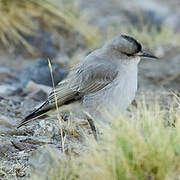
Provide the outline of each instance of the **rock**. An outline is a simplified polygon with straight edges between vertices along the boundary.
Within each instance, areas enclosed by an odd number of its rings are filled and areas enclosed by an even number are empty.
[[[11,93],[17,89],[17,88],[11,85],[7,84],[4,84],[0,85],[0,94],[1,96],[10,94]]]
[[[27,152],[27,149],[31,149],[35,146],[30,145],[32,144],[22,142],[16,139],[14,141],[14,138],[11,142],[15,148],[19,150],[21,153],[22,156],[22,153],[25,149]]]
[[[151,31],[152,26],[157,28],[157,30],[160,30],[161,26],[164,21],[164,18],[158,14],[158,12],[151,10],[142,10],[141,13],[136,12],[132,11],[125,11],[126,16],[129,20],[131,23],[133,25],[139,28],[142,28],[142,23],[144,27],[146,24],[147,26]],[[140,17],[141,16],[143,17]]]
[[[139,86],[141,90],[152,90],[161,91],[166,89],[168,91],[173,89],[175,92],[175,90],[180,91],[180,60],[179,62],[180,56],[177,56],[177,53],[175,49],[174,48],[170,51],[172,52],[167,52],[164,58],[155,61],[151,60],[145,60],[140,63],[139,72]]]
[[[57,138],[61,139],[59,138],[60,134],[60,130],[59,126],[58,122],[59,123],[57,119],[55,120],[41,120],[39,123],[39,128],[34,129],[34,135],[37,136],[43,136],[47,137],[51,139],[52,138]]]
[[[53,145],[49,146],[50,145],[46,145],[39,147],[37,150],[32,153],[32,155],[29,160],[30,165],[32,166],[35,171],[42,171],[46,169],[50,164],[52,167],[55,162],[55,160],[59,160],[56,158],[60,158],[62,156],[62,152],[60,150],[56,149],[57,148]]]
[[[22,112],[20,108],[21,108],[21,104],[22,98],[17,96],[10,98],[7,99],[5,98],[1,100],[0,101],[0,114],[5,116],[9,118],[10,117],[14,118],[14,117],[18,118],[17,117],[20,113],[21,115],[21,111]],[[12,120],[15,121],[14,119]]]
[[[19,97],[17,96],[22,97],[28,96],[27,95],[28,93],[23,89],[21,88],[17,88],[16,90],[9,94],[9,96],[15,97]]]
[[[28,91],[28,93],[25,98],[25,99],[29,100],[33,100],[39,102],[39,103],[45,101],[47,98],[48,94],[52,91],[52,87],[51,87],[44,85],[38,84],[34,83],[36,82],[30,81],[25,88],[25,91]]]
[[[11,154],[17,151],[17,149],[12,145],[11,140],[6,137],[4,137],[0,136],[0,157],[3,157],[4,155]]]
[[[58,51],[58,44],[53,38],[52,34],[49,33],[49,32],[42,30],[44,29],[39,29],[36,33],[36,35],[28,35],[22,34],[22,35],[28,42],[30,44],[40,53],[37,54],[46,58],[53,58],[57,55]],[[17,52],[15,53],[20,53],[18,50],[16,50]],[[22,46],[21,48],[18,48],[22,50],[23,48]],[[21,51],[21,55],[22,53]]]
[[[5,126],[9,128],[12,128],[15,124],[15,122],[9,118],[5,116],[1,115],[0,116],[0,133],[2,128],[3,130],[3,126]]]
[[[50,73],[49,67],[48,65],[48,61],[45,59],[38,59],[34,61],[25,69],[23,70],[22,71],[19,76],[20,76],[20,82],[24,88],[28,83],[29,81],[33,81],[38,84],[44,84],[42,85],[52,86],[52,79]],[[52,64],[52,69],[54,81],[55,86],[59,82],[67,75],[68,71],[64,69],[63,69],[57,65],[53,63]]]
[[[46,94],[43,90],[39,90],[36,92],[31,94],[32,99],[33,99],[38,102],[41,102],[46,100],[47,98],[47,92]],[[30,97],[30,96],[29,95],[29,97]]]
[[[65,66],[69,65],[67,64],[71,62],[71,58],[69,58],[66,54],[62,54],[61,52],[57,54],[55,61],[56,62],[61,65]]]
[[[25,177],[23,176],[27,175],[27,166],[25,164],[21,163],[20,164],[17,160],[16,162],[10,161],[6,161],[6,160],[2,162],[0,168],[0,178],[5,179],[21,179],[18,177]]]
[[[48,144],[52,144],[52,143],[51,139],[44,137],[38,136],[40,137],[31,136],[33,137],[25,137],[19,141],[22,143],[23,142],[34,145],[41,145]],[[23,150],[25,149],[20,149]]]
[[[150,27],[151,25],[155,25],[158,29],[163,22],[164,22],[165,18],[169,16],[171,13],[167,4],[163,3],[163,4],[156,1],[152,0],[147,1],[139,0],[133,2],[124,0],[119,1],[115,0],[107,0],[102,2],[101,0],[89,0],[86,1],[80,0],[80,8],[85,11],[89,15],[90,23],[96,24],[97,25],[101,28],[108,28],[109,25],[125,27],[133,25],[138,26],[138,25],[142,25],[142,23],[146,24]]]
[[[0,66],[0,82],[8,82],[12,81],[13,78],[15,81],[16,77],[16,74],[11,70],[7,67],[3,66]]]
[[[35,82],[31,81],[30,81],[25,88],[27,88],[25,89],[32,92],[36,92],[41,90],[42,91],[46,93],[47,94],[48,94],[52,91],[52,87],[46,86],[47,85],[36,84]]]
[[[0,115],[0,135],[9,135],[7,136],[19,135],[24,132],[21,132],[16,128],[18,123],[17,124],[17,120],[11,117],[7,117],[3,115]]]
[[[170,11],[169,7],[167,3],[162,3],[158,1],[154,0],[145,1],[143,0],[138,0],[134,3],[128,2],[128,3],[125,1],[128,7],[128,4],[130,8],[134,8],[133,7],[135,8],[135,6],[138,7],[143,10],[148,11],[152,11],[156,13],[159,17],[167,17],[169,15]]]

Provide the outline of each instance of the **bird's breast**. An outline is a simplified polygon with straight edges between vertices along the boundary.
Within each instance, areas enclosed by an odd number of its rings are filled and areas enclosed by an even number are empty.
[[[128,106],[133,100],[135,97],[135,96],[137,89],[137,73],[132,73],[134,74],[123,75],[117,79],[114,83],[114,89],[112,86],[112,91],[108,93],[111,98],[110,104],[116,108],[117,108],[118,111],[122,112],[126,110]]]
[[[114,107],[115,109],[121,112],[125,110],[135,97],[135,96],[137,89],[137,67],[133,67],[132,69],[123,69],[123,67],[114,81],[113,81],[101,90],[95,93],[85,96],[83,100],[83,104],[88,108],[93,110],[94,111],[100,111],[104,109],[104,108],[109,111],[112,111]]]

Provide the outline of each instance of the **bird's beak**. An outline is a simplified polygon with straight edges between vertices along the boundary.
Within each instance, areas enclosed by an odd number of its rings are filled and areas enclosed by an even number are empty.
[[[148,52],[143,50],[138,53],[137,54],[138,56],[143,57],[147,57],[151,58],[158,59],[157,57],[152,54],[151,54]]]

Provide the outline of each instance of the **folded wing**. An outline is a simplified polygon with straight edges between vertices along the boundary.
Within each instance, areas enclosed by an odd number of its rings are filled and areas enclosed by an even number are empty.
[[[56,107],[56,101],[58,105],[59,106],[70,103],[74,101],[80,100],[82,99],[84,95],[90,94],[98,91],[102,89],[114,80],[117,75],[117,72],[116,67],[111,64],[105,63],[102,62],[104,61],[95,62],[91,61],[93,62],[84,63],[77,67],[76,69],[72,70],[68,76],[56,86],[56,87],[49,95],[47,99],[42,106],[41,106],[25,118],[18,127],[20,127],[25,124],[29,122],[30,120],[40,116],[44,114],[51,109]]]

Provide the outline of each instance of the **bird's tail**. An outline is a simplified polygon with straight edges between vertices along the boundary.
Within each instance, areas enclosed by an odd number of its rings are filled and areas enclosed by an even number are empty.
[[[42,109],[41,111],[41,107],[39,108],[24,118],[21,122],[17,127],[18,128],[19,128],[24,125],[28,123],[33,120],[43,116],[47,114],[46,113],[50,110],[48,109]]]

